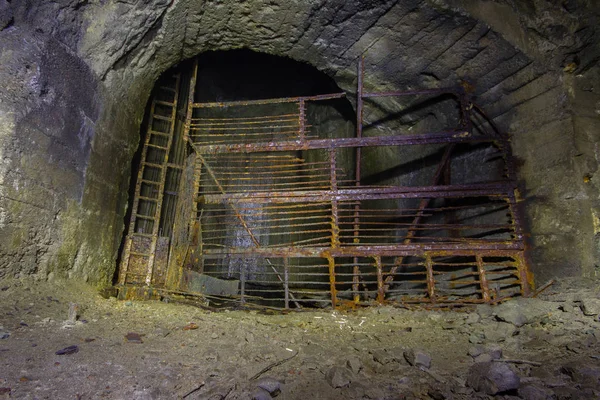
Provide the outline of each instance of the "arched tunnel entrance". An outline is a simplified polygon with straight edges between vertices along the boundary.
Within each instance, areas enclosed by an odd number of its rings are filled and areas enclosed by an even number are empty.
[[[122,297],[166,291],[200,295],[214,304],[264,306],[280,308],[398,303],[442,304],[489,303],[528,293],[530,279],[525,261],[523,235],[517,211],[516,184],[508,140],[472,102],[468,83],[448,88],[404,91],[368,92],[363,87],[364,66],[360,65],[355,100],[339,89],[331,79],[310,66],[282,58],[241,50],[203,54],[166,72],[157,83],[149,105],[134,186],[128,232],[123,250],[118,279]]]

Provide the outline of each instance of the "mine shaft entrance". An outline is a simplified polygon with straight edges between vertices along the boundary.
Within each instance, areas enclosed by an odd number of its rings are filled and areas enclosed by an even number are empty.
[[[359,65],[355,124],[340,112],[340,102],[348,101],[344,92],[232,101],[198,101],[199,60],[160,83],[154,94],[136,185],[130,224],[119,273],[119,284],[125,297],[136,292],[132,286],[151,292],[181,292],[205,297],[216,303],[283,308],[354,306],[387,303],[445,305],[498,302],[510,297],[529,294],[531,281],[525,261],[523,236],[517,210],[516,184],[508,138],[500,133],[473,103],[464,87],[388,92],[363,92],[363,65]]]

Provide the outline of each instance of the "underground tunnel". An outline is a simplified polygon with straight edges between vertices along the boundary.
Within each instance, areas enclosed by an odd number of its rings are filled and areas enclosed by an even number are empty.
[[[0,229],[0,364],[0,398],[274,398],[600,398],[597,327],[600,304],[596,278],[600,255],[600,199],[596,175],[599,160],[598,7],[593,1],[504,0],[248,2],[174,0],[33,2],[0,0]]]

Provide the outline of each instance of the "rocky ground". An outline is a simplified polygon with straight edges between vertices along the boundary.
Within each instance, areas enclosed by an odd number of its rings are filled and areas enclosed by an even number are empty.
[[[600,301],[596,282],[557,282],[536,299],[521,299],[493,307],[484,306],[462,311],[419,311],[388,307],[380,307],[342,313],[325,310],[274,315],[256,311],[234,311],[212,312],[188,305],[155,301],[141,302],[118,301],[114,298],[105,299],[88,286],[62,282],[2,281],[0,290],[0,399],[271,399],[532,399],[600,399],[600,336],[599,325]],[[77,319],[69,321],[70,303],[77,303]]]

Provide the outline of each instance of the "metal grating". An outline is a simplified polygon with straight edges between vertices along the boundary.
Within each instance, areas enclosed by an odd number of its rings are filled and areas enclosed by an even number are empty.
[[[319,107],[345,98],[345,93],[316,96],[222,103],[193,103],[193,77],[183,135],[192,150],[179,182],[169,261],[164,287],[170,290],[197,293],[224,304],[285,308],[368,305],[386,303],[448,306],[481,303],[495,303],[511,297],[529,295],[531,279],[525,260],[523,235],[517,211],[516,184],[509,142],[471,101],[464,87],[416,91],[363,93],[361,64],[359,68],[356,130],[324,129],[333,124],[320,118]],[[407,97],[408,106],[427,113],[427,106],[442,101],[448,110],[456,109],[457,115],[446,119],[453,127],[435,130],[408,130],[395,114],[402,115],[402,109],[382,112],[381,98],[398,108]],[[398,165],[385,165],[391,153],[394,161]],[[371,122],[365,123],[365,113]]]

